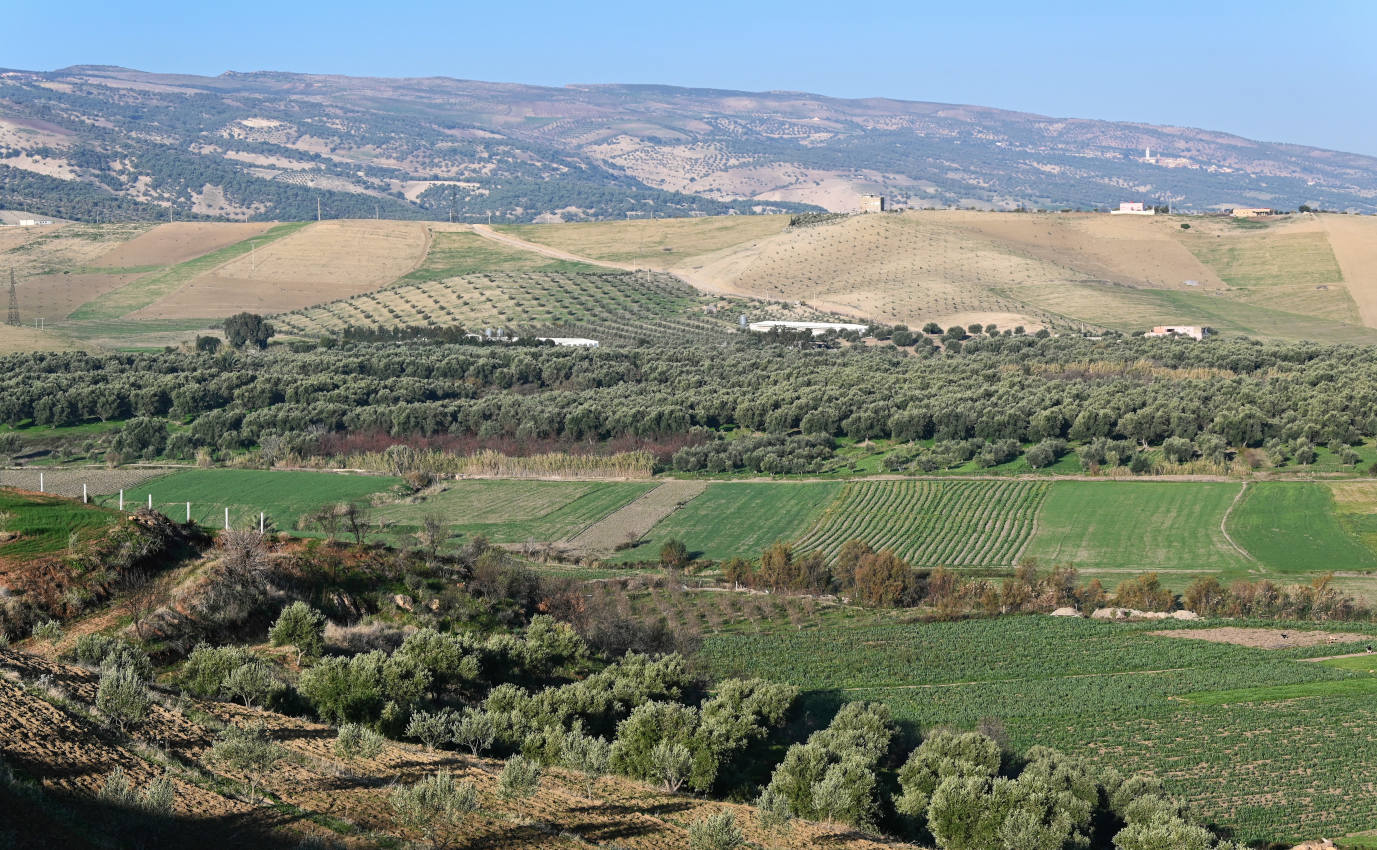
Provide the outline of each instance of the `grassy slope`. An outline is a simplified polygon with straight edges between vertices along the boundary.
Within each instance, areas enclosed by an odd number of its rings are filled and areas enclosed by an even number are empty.
[[[468,232],[438,232],[433,235],[432,243],[424,261],[416,270],[400,278],[396,284],[418,283],[483,272],[514,272],[531,271],[554,272],[595,272],[606,271],[600,267],[557,260],[507,246]]]
[[[1161,623],[1127,625],[1031,616],[995,620],[929,624],[846,619],[841,612],[812,618],[802,626],[781,623],[762,634],[718,633],[704,640],[710,669],[721,675],[763,675],[799,684],[811,709],[821,713],[848,699],[880,700],[892,706],[897,718],[923,729],[946,724],[969,729],[986,717],[1003,722],[1016,748],[1045,744],[1104,758],[1125,771],[1150,770],[1206,815],[1238,830],[1241,838],[1278,840],[1339,834],[1377,827],[1377,808],[1370,803],[1372,784],[1358,767],[1377,757],[1377,719],[1369,684],[1349,685],[1346,672],[1294,659],[1344,650],[1330,647],[1269,651],[1150,635]],[[1277,687],[1272,695],[1251,691],[1256,703],[1193,706],[1176,699],[1187,693]],[[1294,693],[1281,686],[1306,685]]]
[[[682,539],[693,556],[721,560],[736,556],[752,558],[777,541],[792,541],[804,533],[841,490],[840,483],[711,483],[706,490],[653,527],[642,545],[623,551],[611,560],[618,561],[657,560],[660,547],[670,538]]]
[[[1322,484],[1309,482],[1260,482],[1249,486],[1243,498],[1230,515],[1227,527],[1234,540],[1267,567],[1285,573],[1377,568],[1377,556],[1347,533],[1336,516],[1334,498],[1329,488]]]
[[[444,492],[417,503],[392,506],[380,510],[380,516],[397,521],[401,526],[416,527],[427,514],[439,514],[456,533],[468,536],[482,534],[494,542],[557,541],[566,539],[654,487],[653,483],[626,483],[507,481],[461,481],[450,484]]]
[[[291,234],[306,226],[309,222],[295,222],[276,226],[263,235],[242,241],[209,253],[195,259],[175,265],[126,285],[82,306],[70,315],[72,320],[107,320],[116,319],[142,308],[175,291],[201,274],[247,253],[256,245],[261,246]]]
[[[1230,483],[1179,482],[1105,482],[1055,481],[1038,517],[1038,528],[1024,554],[1037,557],[1045,564],[1070,563],[1082,569],[1173,570],[1239,572],[1252,563],[1229,545],[1219,526],[1241,485]]]
[[[527,240],[596,259],[621,262],[646,261],[655,266],[667,265],[776,234],[787,228],[789,216],[731,216],[539,225],[500,225],[496,229]]]
[[[0,522],[0,530],[20,533],[19,539],[6,543],[0,543],[0,557],[24,557],[51,553],[67,548],[72,534],[82,535],[90,531],[108,527],[118,519],[117,513],[55,497],[23,494],[0,490],[0,516],[8,515]]]
[[[174,472],[125,492],[126,505],[146,504],[147,496],[152,493],[154,507],[180,521],[185,515],[185,502],[192,502],[192,520],[217,528],[223,526],[224,508],[229,508],[231,521],[237,528],[256,523],[260,510],[280,529],[294,529],[300,516],[327,504],[358,500],[368,501],[368,497],[396,485],[400,479],[378,476],[342,475],[322,472],[215,469]],[[100,501],[107,505],[115,504],[115,496],[103,496]]]

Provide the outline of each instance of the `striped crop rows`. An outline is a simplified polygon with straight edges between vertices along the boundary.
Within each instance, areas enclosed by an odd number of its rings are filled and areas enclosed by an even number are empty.
[[[889,548],[914,565],[966,567],[1010,566],[1032,533],[1035,515],[1049,485],[1044,482],[1020,481],[885,481],[850,483],[813,528],[796,545],[799,550],[820,550],[832,559],[846,540],[861,539],[877,550]]]

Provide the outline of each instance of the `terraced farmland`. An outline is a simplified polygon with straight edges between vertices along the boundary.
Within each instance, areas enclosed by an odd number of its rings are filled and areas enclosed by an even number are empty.
[[[584,336],[607,342],[633,343],[642,340],[692,341],[719,338],[735,331],[731,321],[707,316],[703,307],[716,299],[703,299],[690,287],[669,274],[618,272],[590,274],[567,272],[531,272],[469,275],[434,281],[410,283],[273,317],[274,324],[284,332],[308,336],[337,333],[348,327],[379,329],[404,326],[439,327],[459,325],[469,329],[503,328],[521,335]]]
[[[797,542],[797,549],[816,549],[833,558],[846,540],[861,539],[877,549],[890,548],[912,564],[922,566],[987,567],[1012,565],[1034,530],[1034,519],[1049,486],[1046,482],[1020,481],[882,481],[847,483],[837,501],[831,505],[815,527]]]

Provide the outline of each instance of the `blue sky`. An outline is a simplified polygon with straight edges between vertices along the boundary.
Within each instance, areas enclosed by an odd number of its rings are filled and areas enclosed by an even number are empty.
[[[13,0],[0,18],[0,66],[45,71],[73,64],[112,64],[157,71],[214,74],[227,70],[278,70],[381,76],[442,76],[539,84],[646,82],[749,90],[790,89],[846,97],[878,96],[993,106],[1053,115],[1185,125],[1377,155],[1377,64],[1372,55],[1377,19],[1375,0],[1145,2],[874,2],[615,2],[507,3],[267,2],[201,3],[163,0],[123,3],[72,0],[59,6]]]

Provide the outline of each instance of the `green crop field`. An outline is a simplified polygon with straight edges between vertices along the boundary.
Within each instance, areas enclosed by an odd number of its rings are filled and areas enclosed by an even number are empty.
[[[1055,481],[1037,518],[1038,528],[1024,553],[1047,564],[1068,563],[1082,569],[1154,570],[1239,572],[1255,564],[1230,545],[1221,530],[1221,522],[1242,485],[1233,483],[1187,482]]]
[[[1024,481],[925,481],[858,482],[847,484],[839,499],[829,507],[822,519],[798,542],[799,549],[817,549],[832,557],[848,539],[863,539],[875,549],[890,548],[911,563],[926,566],[1012,566],[1033,529],[1035,513],[1047,491],[1047,483]]]
[[[120,517],[117,513],[61,498],[17,493],[0,489],[0,531],[18,533],[18,538],[0,544],[0,558],[27,557],[61,551],[67,547],[73,535],[84,538],[88,533],[110,526]]]
[[[764,675],[799,685],[809,711],[822,715],[845,700],[877,700],[891,705],[897,719],[921,730],[943,725],[972,729],[985,718],[1002,721],[1016,750],[1039,744],[1100,756],[1124,770],[1152,772],[1196,809],[1250,841],[1311,838],[1377,828],[1377,785],[1363,768],[1377,757],[1377,678],[1299,659],[1363,648],[1361,644],[1322,645],[1305,649],[1268,650],[1155,635],[1163,623],[1127,624],[1033,616],[949,623],[924,623],[861,618],[851,621],[836,613],[749,631],[719,629],[704,640],[703,652],[716,675]]]
[[[147,504],[148,495],[152,495],[154,508],[177,520],[185,518],[185,502],[191,502],[191,519],[214,528],[222,528],[225,508],[230,510],[231,523],[240,529],[256,525],[260,511],[279,529],[294,529],[300,517],[325,505],[347,501],[367,501],[373,494],[385,491],[399,483],[401,479],[378,476],[346,475],[320,472],[218,469],[199,469],[172,473],[125,491],[126,508]],[[101,504],[115,506],[118,496],[106,495],[99,498]]]
[[[1285,573],[1377,569],[1377,555],[1348,534],[1336,516],[1334,495],[1325,484],[1306,482],[1260,482],[1248,485],[1247,491],[1230,515],[1227,527],[1234,540],[1268,568]]]
[[[736,556],[752,558],[777,541],[794,541],[807,530],[843,487],[840,483],[711,483],[705,491],[655,525],[646,536],[646,542],[617,554],[615,561],[638,561],[658,559],[660,546],[671,537],[682,540],[694,557],[722,560]]]
[[[453,531],[464,536],[482,535],[497,543],[515,543],[530,540],[546,542],[566,540],[654,487],[653,483],[560,482],[499,480],[467,480],[450,483],[443,492],[419,502],[388,506],[379,511],[380,518],[392,520],[405,527],[417,527],[426,515],[439,515]]]
[[[1326,235],[1319,232],[1304,233],[1264,233],[1225,240],[1201,236],[1182,240],[1200,261],[1213,268],[1223,281],[1234,287],[1250,287],[1276,285],[1311,285],[1342,282],[1343,277]]]

